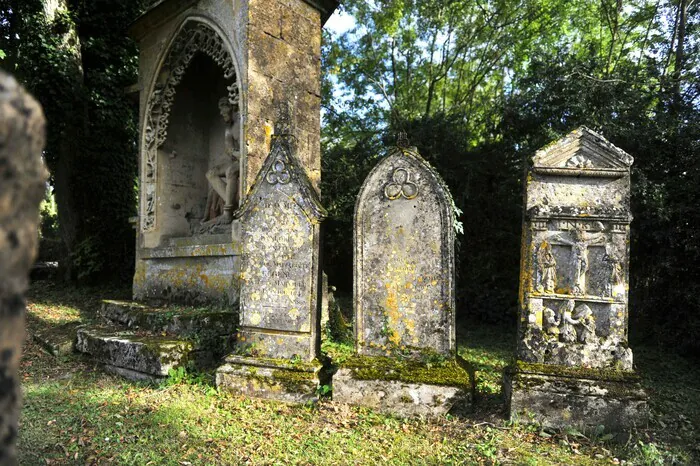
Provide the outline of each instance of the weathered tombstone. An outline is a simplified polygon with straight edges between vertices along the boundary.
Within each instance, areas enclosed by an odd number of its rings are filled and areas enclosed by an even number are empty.
[[[454,225],[453,202],[447,187],[436,172],[415,150],[400,140],[399,145],[373,169],[360,190],[355,209],[354,299],[356,355],[343,362],[333,381],[333,395],[335,400],[368,406],[401,415],[433,415],[446,413],[456,405],[463,407],[470,401],[470,376],[458,361],[455,342]]]
[[[104,363],[107,369],[133,379],[163,379],[173,369],[194,363],[201,367],[230,352],[236,331],[241,267],[241,224],[232,214],[240,207],[269,152],[276,103],[294,101],[294,135],[299,142],[297,150],[301,166],[317,189],[320,179],[320,53],[321,27],[337,5],[337,0],[153,0],[131,29],[139,45],[139,82],[131,89],[140,99],[140,201],[136,223],[136,260],[132,294],[136,303],[104,302],[101,312],[106,328],[96,326],[79,330],[77,348]]]
[[[20,408],[20,384],[18,372],[24,335],[25,292],[29,283],[29,272],[37,253],[39,216],[39,205],[44,196],[48,174],[41,157],[44,144],[44,118],[40,106],[10,76],[0,73],[0,399],[0,465],[17,465],[15,446]]]
[[[631,213],[630,208],[630,170],[633,158],[588,128],[582,127],[536,153],[527,177],[521,265],[520,313],[517,364],[506,373],[506,393],[512,418],[528,412],[538,421],[550,425],[602,425],[615,429],[644,421],[646,408],[646,398],[632,364],[632,352],[628,345],[628,274]]]
[[[242,220],[243,261],[241,273],[241,290],[240,325],[236,350],[217,371],[217,386],[258,397],[300,402],[316,399],[320,382],[321,364],[318,359],[320,348],[321,273],[319,267],[319,238],[320,223],[325,216],[316,191],[295,154],[296,140],[288,133],[278,129],[273,141],[273,147],[244,204],[235,216]]]
[[[320,56],[321,26],[338,5],[336,0],[155,0],[132,28],[132,35],[138,40],[140,51],[139,83],[134,88],[140,98],[140,200],[133,299],[173,301],[228,305],[236,303],[239,297],[237,276],[240,268],[240,239],[232,213],[239,208],[269,151],[276,103],[296,100],[295,115],[299,158],[316,188],[320,180]]]

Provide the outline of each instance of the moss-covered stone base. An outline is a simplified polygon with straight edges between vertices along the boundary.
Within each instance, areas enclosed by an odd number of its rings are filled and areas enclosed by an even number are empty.
[[[473,382],[469,372],[462,363],[454,359],[438,360],[430,362],[407,359],[398,359],[383,357],[355,356],[344,361],[333,378],[333,399],[340,402],[368,407],[384,412],[405,417],[420,416],[427,417],[438,416],[457,411],[462,412],[472,405]]]
[[[647,396],[641,386],[640,379],[634,372],[571,368],[518,362],[506,371],[504,382],[504,390],[510,418],[522,422],[537,422],[547,426],[560,427],[571,426],[583,429],[596,426],[603,425],[609,430],[616,431],[646,424],[648,416]]]
[[[248,396],[297,403],[314,402],[318,400],[319,390],[322,384],[323,366],[319,361],[305,362],[279,359],[245,357],[236,355],[232,355],[226,358],[225,363],[217,369],[216,378],[217,387]]]
[[[149,378],[159,378],[166,377],[171,369],[186,365],[193,358],[193,344],[186,340],[153,335],[137,335],[132,332],[125,331],[121,332],[103,331],[91,327],[78,330],[76,348],[80,352],[90,354],[95,360],[108,366],[125,369],[119,373],[133,380],[145,380]],[[144,377],[138,376],[129,377],[128,374],[140,374]]]

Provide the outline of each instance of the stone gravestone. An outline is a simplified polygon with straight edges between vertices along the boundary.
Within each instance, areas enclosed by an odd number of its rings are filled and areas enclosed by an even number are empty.
[[[322,366],[319,362],[320,342],[321,273],[319,267],[319,238],[320,223],[326,214],[320,203],[317,193],[295,153],[296,142],[283,125],[275,131],[280,135],[274,137],[272,149],[245,203],[236,214],[242,224],[243,260],[241,274],[241,294],[240,325],[236,351],[217,372],[217,385],[234,391],[259,397],[302,402],[316,398]]]
[[[615,429],[643,421],[646,407],[646,397],[633,370],[631,350],[628,345],[628,274],[631,212],[630,207],[630,170],[633,158],[596,133],[583,127],[536,153],[527,178],[521,266],[520,314],[517,362],[506,374],[506,392],[512,418],[528,411],[539,422],[554,425],[603,425]]]
[[[431,166],[404,140],[399,140],[399,146],[375,167],[363,184],[356,203],[355,216],[354,298],[356,355],[343,363],[334,378],[334,400],[363,405],[402,415],[430,415],[448,412],[456,403],[463,407],[470,399],[470,377],[457,360],[455,341],[454,228],[453,202],[447,187]]]
[[[100,324],[79,330],[77,348],[105,364],[107,369],[132,379],[161,380],[173,369],[188,365],[205,366],[230,352],[238,321],[242,251],[241,224],[232,214],[241,206],[269,153],[276,102],[294,100],[294,136],[298,139],[297,156],[316,189],[320,182],[321,28],[338,4],[337,0],[152,0],[130,29],[139,46],[139,81],[129,89],[139,98],[139,214],[133,221],[136,227],[136,255],[132,302],[103,302]]]
[[[8,75],[0,73],[0,254],[0,464],[6,465],[17,464],[15,446],[20,408],[20,384],[18,372],[24,333],[25,292],[29,283],[29,271],[37,253],[39,216],[39,205],[44,196],[48,174],[41,157],[44,144],[44,117],[40,106]]]

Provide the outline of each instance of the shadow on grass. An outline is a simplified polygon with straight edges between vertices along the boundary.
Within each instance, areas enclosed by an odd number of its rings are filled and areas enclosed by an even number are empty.
[[[69,353],[76,334],[77,327],[93,321],[103,299],[129,299],[131,291],[125,287],[72,287],[61,283],[48,280],[33,281],[27,293],[27,328],[30,334],[37,339],[44,348],[55,355]]]

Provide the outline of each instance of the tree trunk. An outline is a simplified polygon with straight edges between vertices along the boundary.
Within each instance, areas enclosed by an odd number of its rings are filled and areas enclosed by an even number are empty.
[[[63,255],[59,261],[63,277],[68,280],[76,279],[73,264],[73,255],[78,245],[82,222],[81,208],[78,197],[80,190],[76,189],[74,178],[82,148],[80,142],[83,138],[85,132],[87,113],[87,103],[83,96],[82,88],[84,80],[80,43],[75,24],[71,22],[61,41],[63,49],[61,51],[63,56],[68,57],[72,77],[67,89],[63,90],[64,96],[72,100],[71,104],[75,110],[68,121],[51,120],[50,131],[54,131],[53,137],[55,160],[51,167],[54,181],[54,191],[57,205],[60,235],[64,244]],[[50,27],[58,13],[69,11],[66,0],[42,0],[47,23]]]
[[[678,8],[677,47],[676,45],[674,71],[672,76],[673,88],[673,109],[677,112],[681,103],[681,78],[684,65],[684,48],[686,21],[686,13],[688,0],[680,0]]]

